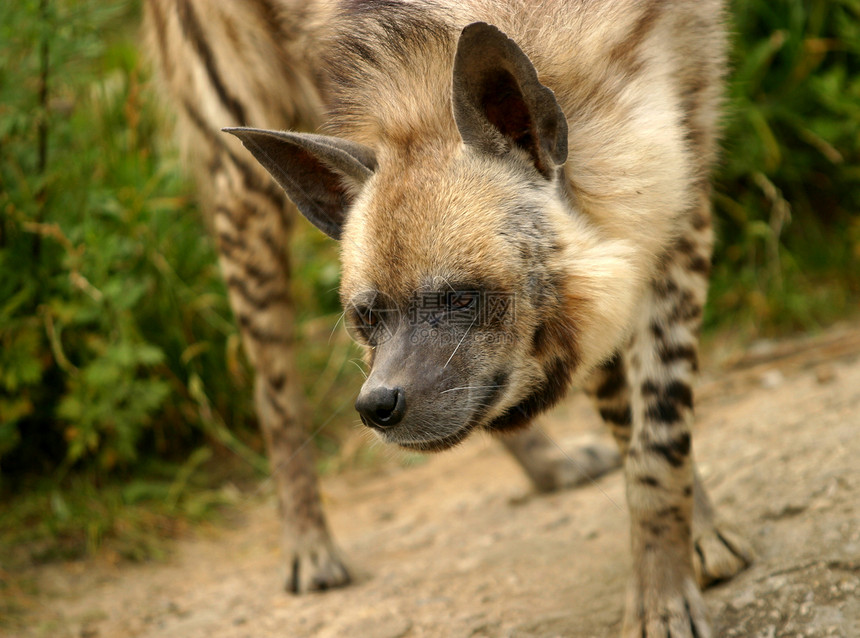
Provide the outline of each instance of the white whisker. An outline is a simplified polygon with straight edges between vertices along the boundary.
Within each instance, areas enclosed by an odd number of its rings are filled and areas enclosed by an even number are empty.
[[[477,315],[471,323],[469,327],[465,332],[459,343],[457,345],[443,368],[446,368],[449,363],[460,347],[477,319]]]
[[[341,312],[331,331],[328,339],[328,343],[330,343],[333,336],[341,320],[345,318],[346,310],[343,310],[345,311]]]
[[[355,365],[359,370],[366,380],[368,377],[368,375],[363,368],[359,365],[358,360],[354,359],[350,359],[349,362]]]

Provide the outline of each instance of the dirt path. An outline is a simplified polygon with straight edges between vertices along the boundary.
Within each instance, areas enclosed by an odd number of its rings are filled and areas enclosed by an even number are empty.
[[[282,637],[359,638],[618,636],[628,564],[627,520],[621,474],[615,473],[586,488],[547,496],[532,496],[524,477],[496,443],[478,439],[415,468],[392,468],[370,475],[339,475],[323,483],[333,529],[359,580],[348,589],[298,599],[279,592],[277,528],[272,502],[247,505],[242,524],[231,530],[213,530],[181,543],[169,564],[112,567],[95,563],[46,567],[37,572],[41,597],[37,623],[24,636],[236,638]],[[753,567],[730,582],[710,589],[706,597],[720,635],[769,638],[804,636],[860,637],[860,332],[848,330],[817,339],[759,348],[728,367],[712,367],[700,385],[695,449],[707,484],[723,515],[734,520],[755,546],[759,556]],[[587,403],[577,395],[545,421],[556,440],[600,429]]]

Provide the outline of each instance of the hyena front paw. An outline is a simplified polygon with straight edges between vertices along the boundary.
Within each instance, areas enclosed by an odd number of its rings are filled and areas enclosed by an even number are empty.
[[[724,523],[718,523],[701,530],[694,529],[694,555],[693,559],[695,574],[701,588],[730,578],[750,565],[754,557],[753,549],[748,542],[728,525]]]
[[[525,470],[536,490],[540,492],[549,492],[577,487],[586,484],[603,475],[620,467],[622,462],[616,447],[601,443],[590,437],[580,437],[572,441],[566,441],[563,448],[541,433],[529,433],[530,438],[524,442],[507,440],[506,444]]]
[[[712,634],[708,620],[706,606],[699,590],[692,578],[686,578],[677,591],[661,589],[663,585],[655,583],[643,591],[632,585],[628,597],[622,638],[711,638]]]
[[[303,594],[315,591],[322,591],[348,585],[351,580],[350,574],[331,543],[321,543],[304,547],[294,552],[287,564],[288,572],[285,585],[286,591],[296,594]]]
[[[576,487],[586,484],[603,475],[621,467],[621,457],[616,447],[596,442],[588,442],[564,451],[555,447],[546,454],[544,469],[540,482],[534,481],[537,489],[544,492],[548,492]]]

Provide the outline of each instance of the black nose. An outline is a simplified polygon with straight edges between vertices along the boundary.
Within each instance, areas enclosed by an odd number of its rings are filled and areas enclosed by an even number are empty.
[[[378,428],[389,428],[398,424],[402,419],[405,412],[405,394],[402,388],[377,387],[367,393],[361,392],[355,404],[355,408],[359,413],[365,425]]]

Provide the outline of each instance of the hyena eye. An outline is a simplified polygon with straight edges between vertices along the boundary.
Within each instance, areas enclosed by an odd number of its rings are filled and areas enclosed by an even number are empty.
[[[360,323],[368,327],[373,327],[377,325],[379,320],[378,313],[374,312],[372,308],[365,306],[358,306],[355,310],[356,315]]]
[[[356,341],[365,345],[373,345],[379,328],[381,324],[379,312],[375,311],[371,307],[362,305],[353,305],[346,314],[346,326],[348,331]]]
[[[452,292],[447,295],[447,305],[449,310],[456,311],[466,310],[471,308],[477,303],[477,292],[473,291],[466,291],[464,292]]]

